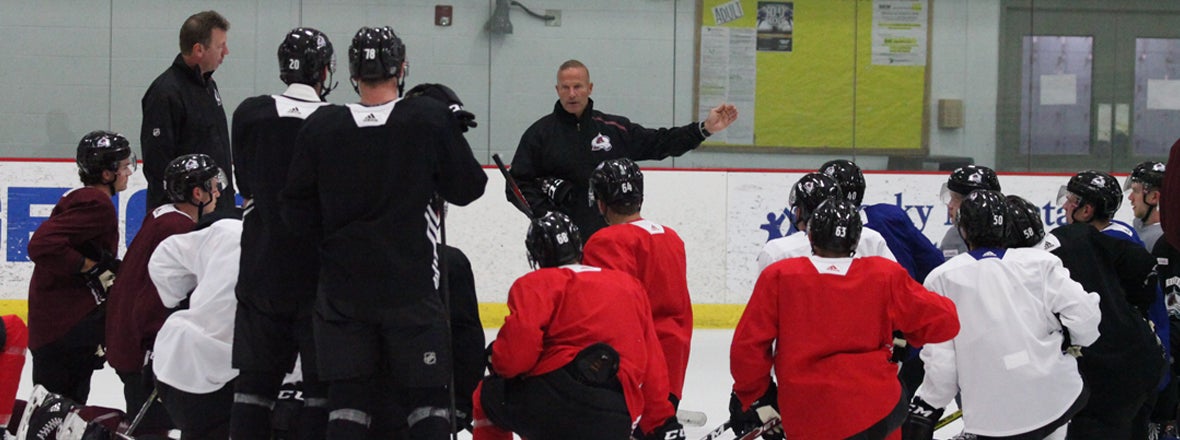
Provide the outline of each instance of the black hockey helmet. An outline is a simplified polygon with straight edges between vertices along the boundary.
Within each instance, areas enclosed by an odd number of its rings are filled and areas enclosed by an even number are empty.
[[[356,33],[349,48],[349,69],[351,78],[363,80],[381,80],[399,76],[406,56],[406,48],[402,41],[388,25],[380,28],[361,27]]]
[[[961,236],[972,248],[989,247],[1003,247],[1005,243],[1007,234],[1009,211],[1008,204],[1003,195],[998,191],[981,189],[973,191],[965,197],[959,209],[955,222]]]
[[[826,175],[814,172],[803,175],[793,186],[789,197],[788,206],[792,208],[799,208],[795,222],[807,223],[810,217],[826,199],[842,197],[842,193],[836,180]]]
[[[968,165],[954,170],[944,184],[940,192],[940,199],[945,205],[950,203],[952,191],[964,196],[975,190],[983,190],[1002,191],[996,172],[989,167],[977,165]]]
[[[1130,175],[1124,183],[1123,188],[1124,191],[1130,190],[1133,183],[1141,183],[1146,191],[1157,190],[1162,187],[1166,168],[1166,164],[1156,161],[1145,161],[1135,166]]]
[[[321,96],[327,96],[335,86],[329,86],[336,67],[334,49],[326,34],[314,28],[298,27],[288,32],[277,51],[278,60],[280,68],[280,79],[287,84],[299,83],[311,86],[321,86]],[[328,77],[324,77],[324,67],[328,68]]]
[[[113,132],[102,130],[96,130],[85,135],[78,144],[76,154],[76,162],[80,178],[87,184],[102,183],[102,171],[118,172],[120,161],[130,158],[130,167],[133,172],[137,167],[137,161],[127,139],[123,136]]]
[[[525,243],[530,263],[533,268],[542,268],[555,267],[579,262],[582,255],[582,242],[578,228],[565,214],[554,211],[532,221],[528,230]]]
[[[825,200],[817,207],[808,222],[807,230],[812,248],[841,253],[853,254],[857,247],[863,226],[858,210],[859,205],[850,200],[836,197]]]
[[[859,206],[862,202],[866,185],[865,179],[861,169],[854,162],[843,159],[836,159],[825,163],[819,168],[819,172],[835,179],[844,195],[847,199],[852,201]]]
[[[1008,205],[1009,213],[1009,224],[1007,246],[1012,248],[1031,247],[1040,242],[1045,236],[1044,224],[1040,209],[1029,201],[1017,195],[1009,195],[1005,198]]]
[[[637,206],[643,203],[644,185],[643,174],[638,165],[628,158],[619,158],[602,161],[591,174],[590,181],[590,197],[591,205],[595,205],[595,201],[601,200],[608,206],[620,206],[624,205]]]
[[[1070,179],[1066,185],[1060,188],[1058,195],[1059,204],[1064,205],[1069,194],[1077,196],[1079,208],[1088,204],[1094,207],[1094,219],[1111,219],[1121,206],[1122,196],[1121,186],[1116,178],[1105,172],[1094,170],[1086,170],[1078,173]]]
[[[164,173],[164,191],[172,202],[190,202],[190,196],[193,188],[199,187],[208,192],[212,192],[215,184],[218,191],[223,190],[227,180],[224,173],[210,156],[203,154],[190,154],[180,156],[170,162],[166,167]]]

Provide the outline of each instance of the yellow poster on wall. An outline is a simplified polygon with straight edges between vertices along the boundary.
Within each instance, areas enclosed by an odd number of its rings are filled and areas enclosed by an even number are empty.
[[[709,109],[722,102],[732,102],[741,112],[738,122],[708,142],[712,145],[769,148],[809,151],[857,149],[883,153],[917,153],[924,150],[924,124],[926,109],[928,0],[701,0],[697,76],[698,115],[703,118]]]

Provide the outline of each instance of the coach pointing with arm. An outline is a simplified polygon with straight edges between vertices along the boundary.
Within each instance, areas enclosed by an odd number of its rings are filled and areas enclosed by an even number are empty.
[[[705,121],[691,123],[680,127],[652,129],[631,122],[628,118],[596,111],[590,98],[593,87],[586,65],[576,60],[568,60],[558,68],[556,90],[559,98],[552,112],[537,121],[523,134],[513,159],[510,171],[531,206],[541,214],[551,211],[567,213],[580,229],[584,240],[606,225],[596,208],[587,204],[588,180],[595,167],[604,160],[622,158],[634,160],[657,160],[680,155],[699,146],[707,137],[728,127],[739,115],[733,104],[723,104],[711,109]],[[510,201],[514,196],[509,189],[506,194]]]

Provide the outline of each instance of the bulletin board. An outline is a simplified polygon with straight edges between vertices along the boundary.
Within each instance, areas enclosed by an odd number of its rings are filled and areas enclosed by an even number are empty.
[[[698,16],[695,102],[699,117],[703,120],[709,109],[724,101],[735,104],[739,110],[739,120],[706,144],[711,146],[765,151],[810,152],[856,151],[886,154],[921,154],[926,151],[930,1],[918,0],[698,0]]]

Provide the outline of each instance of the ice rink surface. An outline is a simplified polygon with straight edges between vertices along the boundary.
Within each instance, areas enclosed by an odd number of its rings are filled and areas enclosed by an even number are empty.
[[[734,330],[708,330],[696,329],[693,334],[692,348],[681,405],[682,409],[707,413],[708,420],[704,427],[686,427],[686,435],[689,440],[699,439],[728,418],[728,404],[732,381],[729,371],[729,348]],[[122,383],[110,367],[95,373],[89,404],[123,409]],[[17,397],[26,400],[32,389],[31,356],[26,363]],[[935,438],[946,439],[958,434],[962,428],[962,421],[956,421],[936,433]],[[485,332],[490,342],[499,329],[489,329]],[[459,439],[471,439],[470,434],[465,431],[459,434]],[[954,408],[948,408],[947,414],[953,412]]]

